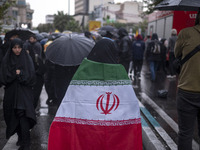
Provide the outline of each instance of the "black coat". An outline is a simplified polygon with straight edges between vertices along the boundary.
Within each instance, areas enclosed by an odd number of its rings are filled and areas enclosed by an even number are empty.
[[[146,59],[149,61],[161,61],[162,59],[162,51],[161,47],[162,47],[160,42],[156,40],[152,40],[148,45],[146,53]],[[152,52],[154,48],[155,44],[156,41],[160,47],[160,53],[157,54]]]
[[[29,117],[30,124],[30,128],[32,128],[36,123],[36,118],[35,111],[33,105],[33,92],[32,87],[35,81],[35,73],[33,63],[30,56],[27,53],[23,48],[19,56],[16,56],[12,51],[12,47],[17,44],[21,44],[21,40],[17,39],[14,39],[11,43],[11,45],[2,62],[1,72],[1,80],[2,82],[5,86],[5,92],[3,102],[4,118],[7,126],[6,133],[6,137],[8,138],[14,134],[15,132],[16,134],[16,129],[19,124],[19,116],[17,116],[16,111],[18,110],[22,110],[26,113],[24,114],[28,119]],[[16,71],[18,69],[22,72],[18,75],[16,75]]]
[[[80,65],[76,66],[65,66],[55,65],[55,89],[58,101],[58,104],[60,104],[63,98],[64,97],[68,87],[70,83],[72,78],[79,66]]]
[[[28,42],[24,43],[24,49],[29,51],[29,55],[30,55],[33,61],[34,66],[36,74],[36,75],[43,76],[46,71],[45,64],[43,63],[42,56],[42,47],[40,43],[39,42],[31,43],[27,41]]]
[[[118,63],[118,53],[117,48],[114,42],[110,39],[103,39],[99,41],[98,41],[93,48],[87,57],[88,60],[92,60],[93,61],[105,63],[116,64]]]

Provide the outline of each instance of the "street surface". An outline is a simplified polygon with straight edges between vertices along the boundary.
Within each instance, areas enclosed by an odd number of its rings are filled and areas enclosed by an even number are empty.
[[[158,70],[156,82],[152,82],[150,79],[150,74],[147,65],[144,63],[142,71],[141,78],[133,81],[133,87],[137,96],[139,100],[141,112],[142,119],[143,133],[143,141],[144,149],[147,150],[157,149],[159,150],[163,149],[170,150],[170,149],[175,150],[177,149],[177,137],[178,127],[177,123],[176,100],[176,92],[177,78],[167,79],[163,72]],[[37,125],[32,129],[31,134],[31,150],[47,150],[49,129],[57,109],[57,106],[50,106],[46,105],[47,96],[44,87],[41,95],[39,107],[39,112],[37,116]],[[19,148],[16,146],[17,136],[15,135],[8,140],[5,139],[5,132],[6,126],[3,117],[2,103],[3,93],[3,87],[0,90],[0,149],[5,150],[16,150]],[[197,129],[196,129],[194,134],[193,149],[198,150],[198,145],[199,141]],[[162,89],[168,90],[168,94],[167,98],[162,98],[158,97],[157,92],[159,90],[164,90]],[[150,140],[147,144],[147,139]]]

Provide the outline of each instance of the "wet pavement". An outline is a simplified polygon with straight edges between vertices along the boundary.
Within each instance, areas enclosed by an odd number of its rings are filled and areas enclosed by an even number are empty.
[[[137,79],[132,81],[135,92],[142,105],[148,110],[153,117],[167,133],[171,137],[173,141],[177,144],[177,122],[176,101],[176,91],[177,79],[175,78],[171,79],[167,79],[165,74],[161,71],[158,71],[156,81],[152,82],[150,79],[150,74],[146,63],[144,63],[141,76],[141,79]],[[40,99],[40,103],[38,108],[37,119],[37,125],[32,129],[31,134],[31,150],[47,150],[48,142],[48,135],[50,126],[56,112],[58,106],[48,106],[46,103],[47,96],[44,87]],[[9,150],[6,146],[8,141],[5,138],[5,130],[6,126],[3,117],[2,102],[3,92],[3,88],[0,88],[0,149]],[[168,94],[167,98],[162,98],[158,97],[157,91],[162,89],[168,90]],[[159,137],[159,133],[157,133],[156,129],[152,129],[155,131],[153,131],[159,139],[161,139],[161,142],[165,144],[167,142],[163,140],[162,141],[162,137]],[[195,141],[199,141],[197,134],[197,128],[194,134]],[[13,138],[14,146],[17,138]],[[144,117],[148,123],[148,118]],[[170,149],[167,145],[165,149]],[[144,148],[147,150],[149,148]],[[17,149],[18,147],[13,148]]]
[[[44,88],[43,89],[40,97],[40,101],[37,110],[37,123],[31,131],[31,150],[47,150],[48,143],[48,139],[49,129],[53,119],[58,107],[54,105],[55,106],[48,106],[46,103],[47,95]],[[6,126],[4,121],[3,118],[2,102],[3,92],[3,88],[1,88],[0,91],[0,121],[1,119],[0,126],[0,149],[5,150],[16,150],[20,147],[15,146],[15,144],[17,141],[17,136],[14,136],[13,140],[10,140],[14,143],[8,144],[7,145],[8,140],[5,139],[5,134],[6,136],[5,130]]]
[[[178,130],[178,126],[177,122],[178,122],[176,106],[176,94],[177,88],[178,78],[166,78],[166,77],[165,73],[161,70],[157,72],[157,77],[155,82],[150,81],[150,73],[148,67],[146,63],[145,62],[142,69],[141,80],[137,80],[139,79],[133,81],[133,87],[135,91],[137,96],[141,102],[154,118],[167,133],[172,139],[175,143],[176,145],[178,140],[177,136]],[[199,141],[200,141],[198,135],[197,125],[196,125],[194,133],[194,139],[195,141],[193,145],[193,150],[197,150]],[[166,98],[162,98],[158,96],[158,90],[167,90],[168,94]],[[167,142],[165,141],[161,141],[165,143]],[[171,148],[167,148],[165,149],[169,149]],[[156,131],[155,134],[157,134]]]

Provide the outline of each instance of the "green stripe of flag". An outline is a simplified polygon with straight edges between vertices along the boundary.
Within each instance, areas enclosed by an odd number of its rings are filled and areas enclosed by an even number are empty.
[[[72,79],[73,80],[101,80],[99,81],[106,80],[129,80],[127,73],[124,67],[120,64],[110,64],[102,63],[91,61],[85,58],[79,67],[74,76]]]

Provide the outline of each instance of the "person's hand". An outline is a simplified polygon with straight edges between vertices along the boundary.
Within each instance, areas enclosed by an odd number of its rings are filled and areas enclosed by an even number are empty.
[[[29,54],[30,53],[29,50],[27,50],[25,51]]]
[[[19,75],[20,74],[20,70],[16,70],[16,74]]]

